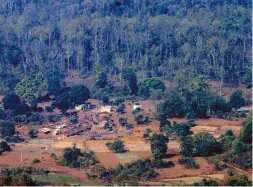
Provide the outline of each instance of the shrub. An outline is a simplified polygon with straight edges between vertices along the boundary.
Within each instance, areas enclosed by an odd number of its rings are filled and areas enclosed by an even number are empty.
[[[19,103],[21,104],[17,104],[15,108],[15,111],[17,115],[21,115],[28,114],[31,112],[31,109],[27,104],[23,103]]]
[[[121,126],[125,126],[127,123],[127,119],[125,118],[121,118],[123,117],[119,118],[119,122]]]
[[[235,90],[230,96],[230,103],[229,101],[230,106],[237,109],[241,107],[242,105],[243,107],[245,103],[245,99],[244,98],[241,90]]]
[[[54,106],[46,106],[45,109],[47,112],[53,112],[54,110]]]
[[[182,164],[186,167],[184,168],[190,169],[194,169],[192,168],[197,169],[199,168],[199,164],[197,162],[196,164],[196,159],[193,157],[186,157],[182,158],[178,160],[179,164]]]
[[[6,121],[0,120],[0,136],[4,138],[4,137],[8,136],[10,137],[14,135],[15,133],[15,127],[13,123],[9,121]]]
[[[5,110],[10,109],[15,109],[16,105],[19,104],[20,104],[20,99],[18,95],[12,92],[8,93],[4,96],[2,100],[3,106]]]
[[[54,160],[58,160],[57,155],[53,153],[50,154],[51,158],[53,158]]]
[[[34,160],[33,158],[32,164],[40,163],[41,161],[39,159],[35,158]]]
[[[82,85],[75,85],[70,88],[70,90],[69,95],[72,102],[72,103],[77,104],[84,104],[86,100],[88,100],[90,97],[90,92],[88,88]]]
[[[200,156],[209,156],[219,153],[223,152],[222,151],[222,149],[219,143],[218,143],[213,135],[209,133],[205,132],[200,132],[202,133],[198,133],[194,138],[195,155]]]
[[[95,155],[93,151],[85,152],[81,152],[80,149],[76,148],[75,144],[72,148],[66,148],[63,150],[63,154],[62,159],[57,162],[58,164],[65,165],[75,168],[83,168],[88,167],[97,163],[98,161],[96,156]]]
[[[219,186],[219,182],[215,180],[211,179],[208,180],[204,178],[204,180],[203,178],[201,182],[195,182],[194,181],[193,186]]]
[[[113,150],[111,151],[118,153],[127,151],[124,149],[124,142],[122,140],[118,139],[117,139],[112,142],[107,142],[106,145],[109,149],[109,150]]]
[[[167,149],[168,149],[167,145],[169,141],[168,137],[163,135],[164,134],[152,134],[154,135],[150,138],[151,144],[151,150],[153,155],[155,159],[160,159],[167,153]]]

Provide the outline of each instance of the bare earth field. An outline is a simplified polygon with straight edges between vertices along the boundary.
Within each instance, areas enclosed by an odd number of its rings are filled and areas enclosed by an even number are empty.
[[[234,134],[239,135],[241,129],[243,125],[242,123],[244,122],[240,121],[232,121],[221,119],[213,118],[209,118],[211,119],[199,119],[194,122],[198,125],[196,126],[191,128],[191,129],[195,135],[196,134],[200,132],[208,132],[214,135],[216,138],[223,134],[229,129],[233,130]],[[172,118],[168,120],[172,121],[171,122],[175,121],[178,123],[188,122],[187,121],[186,119],[182,119]]]

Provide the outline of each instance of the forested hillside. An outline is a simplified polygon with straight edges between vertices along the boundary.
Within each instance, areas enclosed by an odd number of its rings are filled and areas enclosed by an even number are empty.
[[[164,77],[172,81],[175,76],[183,76],[188,79],[192,78],[194,74],[201,74],[211,79],[239,84],[239,83],[250,84],[251,78],[251,0],[246,0],[0,0],[0,77],[2,86],[7,90],[11,88],[27,74],[40,72],[44,75],[53,69],[59,69],[61,73],[67,75],[72,70],[80,70],[82,75],[89,75],[102,70],[111,75],[120,74],[125,67],[129,68],[136,72],[139,80],[152,77]]]

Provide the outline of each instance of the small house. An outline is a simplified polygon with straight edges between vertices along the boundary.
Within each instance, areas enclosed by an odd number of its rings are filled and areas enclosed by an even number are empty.
[[[111,113],[112,111],[112,106],[102,106],[100,110],[100,113]]]
[[[45,134],[51,133],[49,132],[51,131],[47,128],[42,128],[41,131]]]
[[[253,108],[249,107],[242,107],[238,109],[237,112],[246,112],[247,113],[248,112]]]
[[[139,109],[143,109],[142,108],[141,104],[137,103],[133,105],[133,110]]]
[[[86,105],[83,104],[75,106],[75,110],[76,110],[80,111],[85,109],[85,106]]]

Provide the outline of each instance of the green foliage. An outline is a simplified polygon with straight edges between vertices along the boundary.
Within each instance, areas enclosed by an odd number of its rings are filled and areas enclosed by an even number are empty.
[[[249,119],[248,119],[241,130],[239,137],[241,141],[243,141],[245,143],[252,143],[252,118],[251,118]]]
[[[229,135],[221,135],[221,138],[220,136],[219,141],[221,145],[223,150],[230,150],[232,147],[233,141],[235,140],[235,136],[231,135],[233,136]]]
[[[167,136],[165,136],[162,134],[152,134],[154,135],[150,138],[151,146],[151,150],[153,155],[155,159],[161,159],[167,152],[167,145],[169,141]]]
[[[11,151],[11,149],[7,142],[5,141],[1,141],[0,144],[0,148],[2,151],[3,152],[7,151]]]
[[[241,90],[235,90],[230,96],[230,102],[229,102],[231,107],[238,109],[239,108],[242,106],[244,106],[245,102],[245,99],[244,98]]]
[[[7,136],[11,137],[12,136],[15,134],[15,127],[13,123],[9,121],[6,121],[0,120],[0,135],[3,139],[4,138]]]
[[[230,109],[228,104],[224,98],[220,96],[214,96],[212,100],[211,101],[211,110],[214,111],[219,111],[228,112]]]
[[[50,156],[52,158],[55,160],[58,160],[57,155],[55,153],[51,153]]]
[[[72,148],[65,148],[63,151],[62,161],[61,159],[58,163],[60,164],[69,166],[75,168],[83,168],[88,167],[97,163],[98,162],[97,157],[96,157],[94,152],[91,151],[87,152],[81,152],[79,148],[76,148],[75,144]]]
[[[158,78],[153,77],[153,78],[146,79],[138,84],[139,92],[138,90],[138,95],[142,97],[147,98],[151,96],[151,92],[153,92],[153,97],[155,96],[154,91],[156,90],[160,90],[162,93],[165,89],[165,86],[163,82]]]
[[[15,109],[16,105],[19,104],[20,104],[20,100],[19,96],[12,92],[8,93],[7,93],[2,100],[3,106],[5,110],[10,109]]]
[[[124,114],[125,112],[125,107],[126,109],[125,104],[121,103],[123,104],[120,104],[118,108],[116,110],[117,113]]]
[[[116,139],[112,142],[107,142],[106,145],[109,149],[110,150],[112,150],[114,152],[119,153],[127,151],[124,149],[124,143],[123,141],[119,139]]]
[[[156,178],[159,174],[154,170],[155,166],[153,162],[149,159],[143,160],[139,159],[135,161],[134,162],[123,165],[119,165],[114,169],[107,169],[101,166],[95,166],[92,170],[92,175],[91,173],[88,175],[95,179],[96,177],[103,180],[104,181],[108,181],[123,182],[127,184],[131,183],[132,185],[131,181],[142,180],[148,180]]]
[[[54,110],[54,106],[46,106],[45,109],[47,112],[53,112]]]
[[[183,164],[184,165],[186,169],[198,169],[200,165],[197,163],[196,164],[196,159],[193,157],[185,157],[183,158],[182,158],[178,160],[179,164]]]
[[[158,105],[157,112],[158,118],[162,118],[167,117],[171,118],[172,117],[183,117],[185,114],[185,107],[184,103],[182,99],[178,94],[173,92],[167,98],[162,104]]]
[[[150,137],[150,133],[152,133],[152,129],[148,128],[144,131],[143,138],[149,138]]]
[[[32,164],[40,163],[41,161],[39,159],[35,158],[32,160]]]
[[[86,100],[88,100],[90,97],[90,92],[88,88],[82,85],[75,85],[70,88],[69,96],[72,102],[73,103],[77,105],[80,104],[84,104]]]
[[[228,136],[234,136],[234,134],[232,130],[230,129],[226,131],[225,135]]]
[[[15,87],[15,93],[17,93],[21,98],[26,100],[31,103],[32,100],[34,99],[38,100],[42,93],[42,92],[46,90],[48,85],[47,84],[47,80],[43,78],[44,77],[40,74],[32,74],[28,76],[25,76]]]
[[[35,127],[31,127],[28,132],[28,133],[31,138],[35,138],[38,133],[38,132]]]
[[[127,81],[129,87],[131,91],[131,94],[136,94],[138,92],[137,79],[135,72],[133,70],[125,68],[122,73],[122,76],[125,81]]]
[[[201,182],[194,182],[193,185],[196,186],[219,186],[219,182],[213,179],[209,179],[209,180],[205,178],[204,179],[203,178]]]
[[[232,172],[230,172],[226,182],[228,186],[252,186],[252,181],[250,181],[248,177],[245,175],[239,175]]]
[[[16,114],[19,115],[29,114],[31,112],[31,108],[25,103],[22,102],[22,103],[16,105],[15,110]]]
[[[60,69],[54,69],[56,70],[52,70],[48,71],[46,75],[48,84],[48,90],[49,94],[57,95],[61,87],[61,79],[64,77],[59,70]]]
[[[195,150],[194,154],[197,156],[211,156],[215,154],[223,152],[222,151],[222,149],[220,145],[216,140],[214,136],[209,133],[205,132],[201,132],[194,136],[194,144]]]
[[[190,128],[191,128],[188,124],[184,123],[180,123],[178,124],[176,123],[173,127],[173,131],[175,132],[180,136],[186,136],[190,134],[191,133]]]
[[[170,122],[170,121],[165,118],[162,118],[160,121],[160,131],[165,131],[166,133],[166,129],[172,128]]]
[[[108,81],[107,76],[105,72],[99,72],[97,75],[96,86],[99,88],[103,88],[107,85]]]
[[[180,149],[180,154],[181,154],[186,157],[192,157],[194,153],[194,140],[191,136],[187,136],[185,137],[181,140]]]
[[[127,118],[125,118],[121,117],[120,119],[119,117],[119,122],[121,126],[125,126],[127,123]]]

